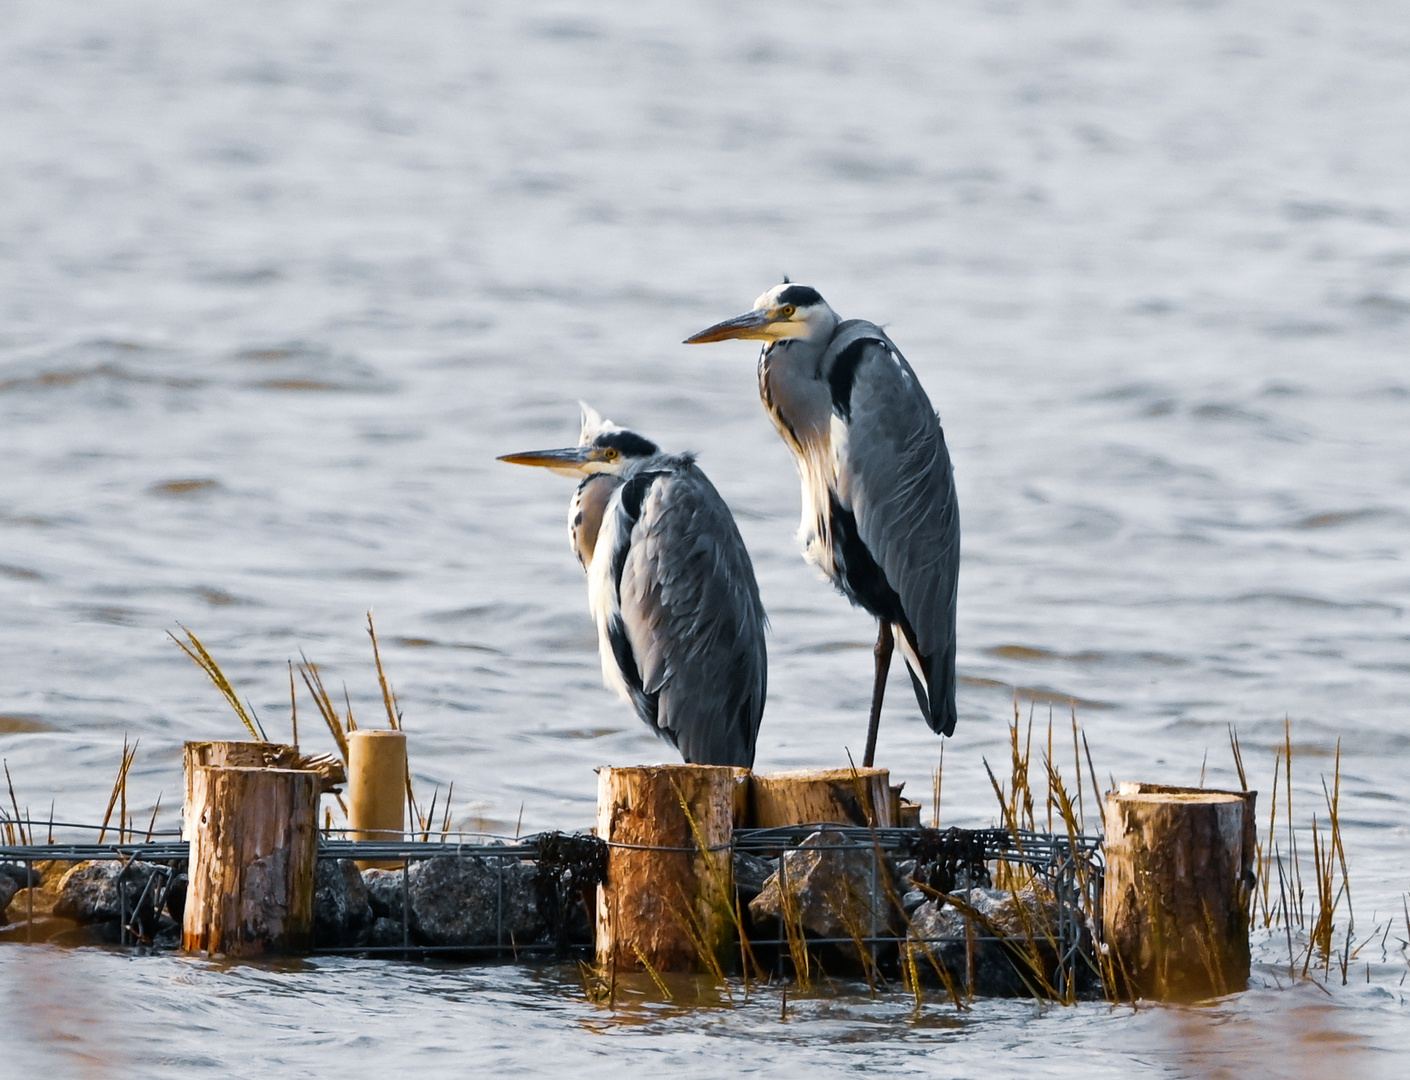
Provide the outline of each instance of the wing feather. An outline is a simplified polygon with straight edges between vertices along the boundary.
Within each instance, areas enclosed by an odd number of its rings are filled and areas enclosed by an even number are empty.
[[[837,500],[854,516],[858,535],[896,593],[914,640],[909,642],[920,661],[929,701],[922,701],[933,729],[949,734],[954,728],[955,636],[960,530],[952,467],[938,417],[908,362],[878,328],[865,342],[848,345],[852,367],[846,417],[835,416],[846,428],[834,440]]]
[[[727,506],[699,468],[683,457],[668,469],[655,468],[642,497],[622,553],[612,612],[630,648],[639,684],[630,695],[641,716],[679,749],[687,762],[750,766],[766,691],[767,668],[763,610],[749,557]],[[604,646],[610,644],[609,626],[599,617]],[[654,716],[643,710],[644,699],[654,703]]]

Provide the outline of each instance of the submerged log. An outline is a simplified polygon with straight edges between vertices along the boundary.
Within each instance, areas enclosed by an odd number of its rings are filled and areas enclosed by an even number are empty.
[[[191,834],[189,880],[184,909],[182,944],[186,951],[242,956],[308,947],[312,929],[320,779],[316,772],[279,769],[209,766],[192,769],[188,821]]]
[[[1254,884],[1255,831],[1254,808],[1256,792],[1227,792],[1125,782],[1107,797],[1105,806],[1106,870],[1103,901],[1105,942],[1112,951],[1116,977],[1128,994],[1162,1000],[1191,1000],[1244,989],[1250,972],[1249,904]]]
[[[751,822],[757,828],[770,828],[800,824],[835,823],[882,828],[898,825],[899,789],[890,787],[888,770],[877,768],[805,770],[753,776],[751,784]]]
[[[606,883],[598,887],[596,935],[598,961],[605,969],[675,971],[709,969],[726,962],[734,941],[734,898],[729,848],[734,824],[744,818],[748,770],[734,767],[685,765],[599,769],[598,836],[609,843]]]

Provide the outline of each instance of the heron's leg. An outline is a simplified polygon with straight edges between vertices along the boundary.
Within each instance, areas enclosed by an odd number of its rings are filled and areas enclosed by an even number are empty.
[[[881,619],[879,632],[874,652],[875,658],[875,678],[866,749],[863,763],[865,767],[873,767],[880,717],[888,672],[894,646],[894,640],[891,624]]]

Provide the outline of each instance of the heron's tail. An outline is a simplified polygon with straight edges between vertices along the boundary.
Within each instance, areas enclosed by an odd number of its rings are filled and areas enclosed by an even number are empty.
[[[908,654],[907,667],[922,715],[929,727],[938,734],[949,736],[953,734],[957,720],[956,695],[955,648],[953,642],[942,654],[930,657],[919,657],[921,672]]]

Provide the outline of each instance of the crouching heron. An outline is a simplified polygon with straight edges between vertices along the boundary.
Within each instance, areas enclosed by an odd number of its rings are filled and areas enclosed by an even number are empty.
[[[898,643],[906,660],[922,715],[936,733],[952,734],[956,721],[955,686],[956,599],[960,549],[959,518],[951,465],[939,420],[910,365],[878,325],[859,320],[842,321],[813,287],[785,282],[758,297],[752,310],[686,338],[688,344],[739,338],[763,340],[757,375],[763,404],[797,462],[802,484],[802,518],[799,535],[806,555],[848,598],[880,620],[865,765],[873,764],[879,716],[893,647]]]
[[[597,627],[604,682],[629,702],[647,725],[678,749],[687,763],[752,767],[757,733],[766,695],[765,617],[750,559],[728,507],[690,454],[668,455],[644,437],[615,425],[584,405],[581,435],[578,447],[505,455],[498,460],[541,467],[581,480],[569,508],[570,544],[588,575],[589,606]]]

